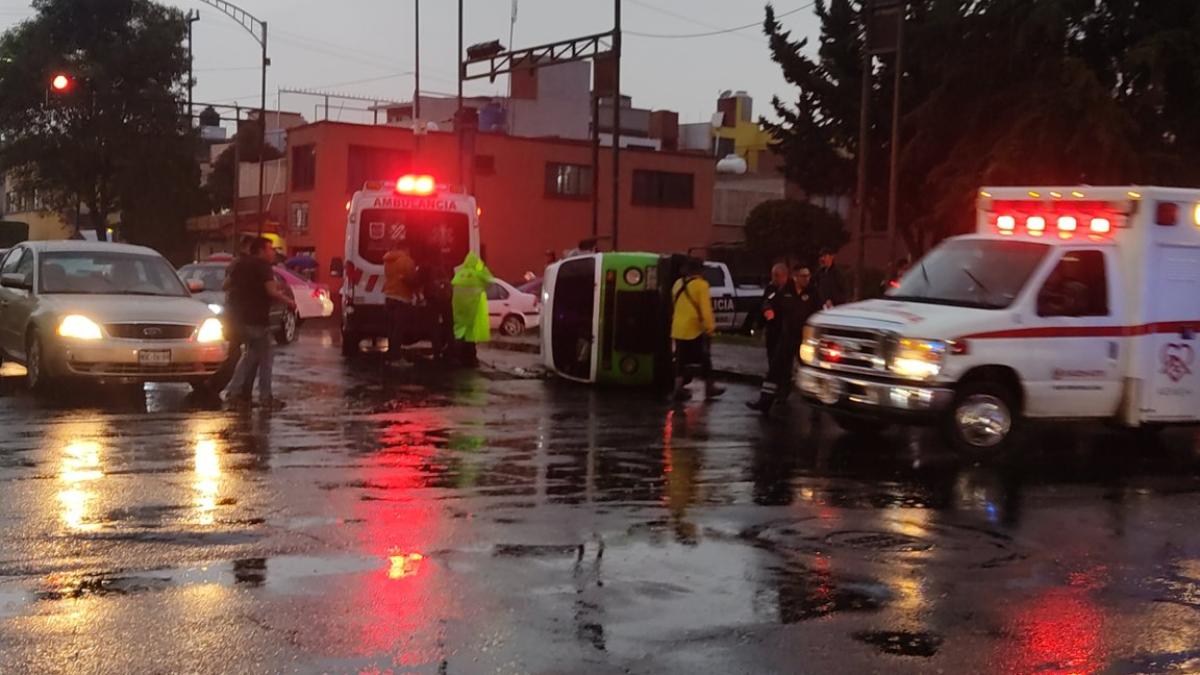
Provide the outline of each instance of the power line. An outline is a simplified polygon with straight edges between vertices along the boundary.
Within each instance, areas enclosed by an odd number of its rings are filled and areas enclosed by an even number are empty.
[[[717,31],[724,31],[721,27],[717,26],[701,21],[689,16],[682,14],[639,0],[625,0],[628,2],[659,14],[674,18],[699,26]],[[734,32],[732,36],[756,42],[760,42],[753,37]]]
[[[761,20],[748,24],[706,32],[686,34],[664,34],[648,33],[625,30],[624,34],[640,37],[662,39],[684,39],[708,37],[726,34],[761,26]],[[810,2],[801,6],[783,13],[776,14],[776,19],[785,17],[813,7],[816,2]]]

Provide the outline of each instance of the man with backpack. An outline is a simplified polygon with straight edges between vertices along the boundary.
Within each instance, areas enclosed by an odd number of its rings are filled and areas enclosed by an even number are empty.
[[[703,262],[695,258],[689,258],[684,267],[684,275],[676,281],[672,289],[673,307],[671,334],[675,346],[676,370],[674,397],[677,401],[687,400],[691,394],[686,388],[698,369],[705,382],[706,399],[713,399],[724,393],[724,389],[717,387],[713,378],[710,346],[711,336],[716,332],[709,285],[703,278]]]

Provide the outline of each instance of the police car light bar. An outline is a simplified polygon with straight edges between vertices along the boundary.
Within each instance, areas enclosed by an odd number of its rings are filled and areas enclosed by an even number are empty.
[[[402,194],[425,196],[435,193],[436,185],[434,178],[429,175],[410,175],[401,176],[396,183],[396,191]]]

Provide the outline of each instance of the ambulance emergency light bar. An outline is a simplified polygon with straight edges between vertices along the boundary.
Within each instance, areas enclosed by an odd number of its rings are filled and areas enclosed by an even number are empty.
[[[1077,234],[1086,234],[1093,238],[1111,234],[1134,208],[1130,202],[1087,201],[1079,200],[1082,194],[1074,192],[1075,201],[1042,201],[1039,193],[1030,193],[1030,200],[993,200],[988,192],[981,192],[981,207],[988,215],[988,221],[1000,235],[1014,235],[1021,232],[1033,237],[1041,237],[1053,232],[1061,239],[1071,239]],[[1063,195],[1052,192],[1051,197],[1058,199]]]
[[[425,174],[406,174],[397,179],[394,184],[377,181],[365,181],[364,186],[364,191],[378,191],[388,189],[393,189],[400,194],[418,196],[429,196],[440,190],[457,194],[461,193],[461,189],[457,189],[452,186],[439,186],[433,176]]]

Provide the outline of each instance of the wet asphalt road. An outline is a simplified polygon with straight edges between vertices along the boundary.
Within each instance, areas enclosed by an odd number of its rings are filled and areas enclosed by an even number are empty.
[[[876,441],[849,437],[795,409],[788,420],[765,422],[742,408],[754,389],[735,385],[724,400],[677,409],[626,391],[595,391],[527,376],[530,356],[487,351],[484,370],[446,375],[428,366],[383,367],[372,357],[344,366],[330,332],[315,327],[278,355],[277,391],[291,402],[282,413],[230,413],[208,409],[180,387],[154,387],[144,395],[86,388],[55,404],[23,394],[11,369],[0,385],[0,673],[263,672],[570,673],[931,673],[1200,673],[1200,442],[1195,432],[1173,432],[1154,442],[1096,428],[1051,428],[1032,433],[1016,460],[981,465],[961,460],[924,432],[898,432]]]

